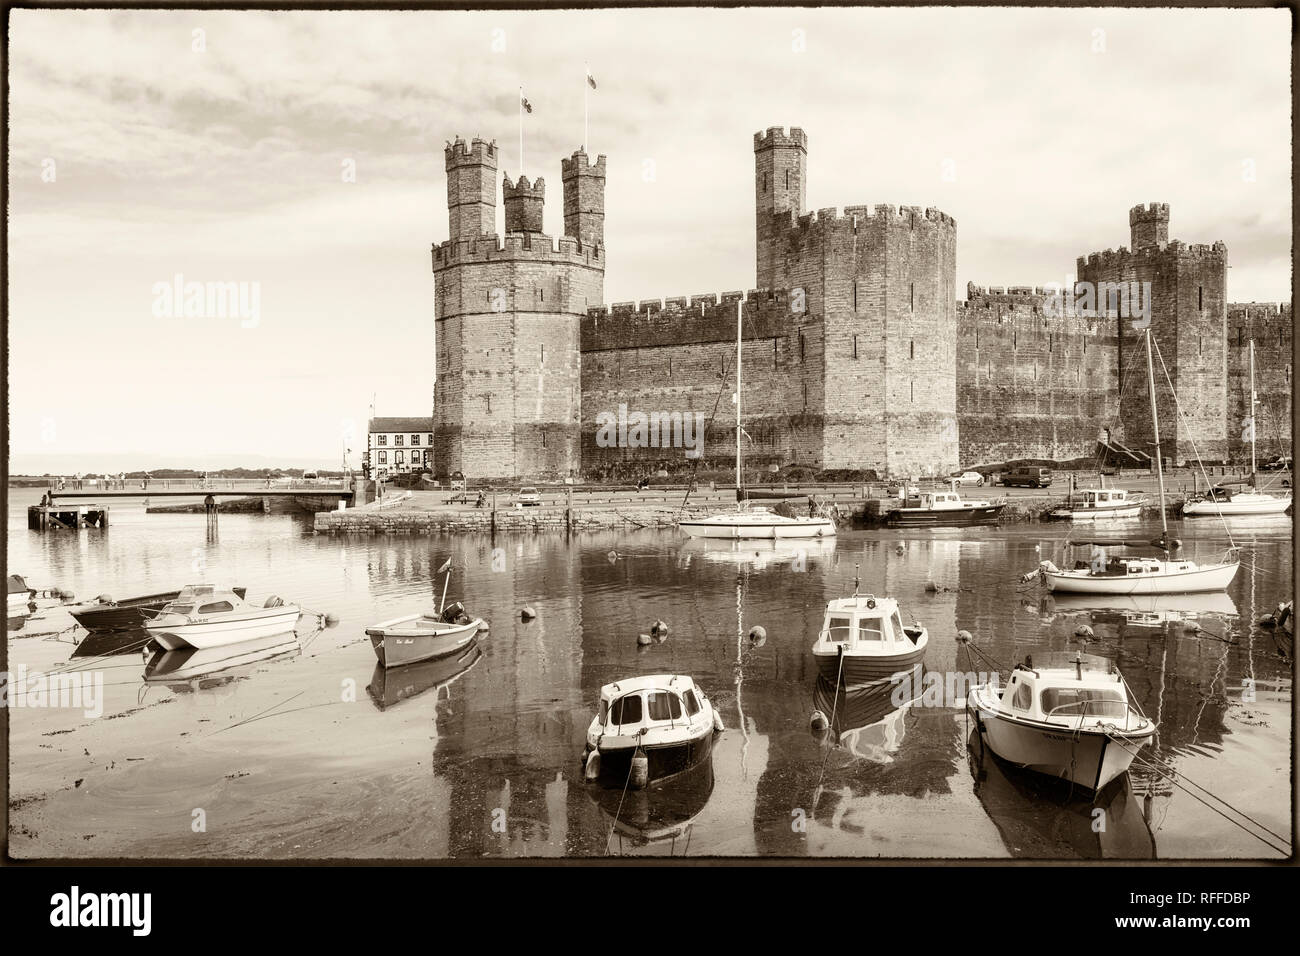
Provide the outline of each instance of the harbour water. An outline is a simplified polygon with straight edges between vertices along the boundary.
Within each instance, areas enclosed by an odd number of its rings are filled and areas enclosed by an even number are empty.
[[[954,638],[965,628],[988,658],[1009,664],[1035,652],[1077,647],[1076,628],[1093,628],[1088,651],[1115,659],[1160,734],[1149,752],[1276,833],[1290,840],[1292,671],[1272,633],[1251,623],[1292,596],[1291,519],[1233,524],[1244,565],[1227,593],[1099,608],[1044,595],[1017,582],[1068,530],[1048,525],[921,531],[844,531],[832,542],[781,547],[690,541],[674,530],[506,536],[315,537],[309,515],[222,514],[213,528],[201,514],[145,514],[141,502],[114,502],[109,530],[40,534],[26,530],[26,508],[41,491],[10,488],[7,566],[35,587],[126,597],[203,581],[246,586],[255,604],[274,594],[339,619],[331,628],[304,614],[296,640],[272,642],[224,665],[184,659],[149,669],[138,645],[124,654],[77,643],[68,612],[52,599],[8,623],[9,670],[102,673],[102,716],[63,706],[10,709],[10,846],[16,857],[261,858],[456,858],[630,854],[989,858],[1276,858],[1280,855],[1163,777],[1138,769],[1096,801],[980,755],[960,705],[914,706],[865,727],[818,735],[808,721],[819,700],[811,646],[828,599],[852,593],[856,565],[865,591],[888,594],[931,631],[926,669],[941,673],[984,670]],[[625,795],[583,782],[583,740],[602,683],[657,671],[690,673],[707,691],[725,720],[709,765],[673,787]],[[386,674],[377,667],[364,626],[438,603],[445,559],[454,561],[449,595],[491,624],[465,657]],[[1229,543],[1222,523],[1204,521],[1176,527],[1188,556],[1211,560]],[[636,638],[658,618],[670,624],[668,640],[641,648]],[[1128,525],[1124,536],[1153,538],[1158,525]],[[762,643],[747,637],[754,624],[767,631]]]

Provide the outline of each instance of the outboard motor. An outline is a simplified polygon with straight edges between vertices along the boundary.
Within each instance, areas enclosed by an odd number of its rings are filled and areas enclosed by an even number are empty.
[[[283,599],[275,595],[271,595],[266,601],[263,608],[277,608],[283,606],[284,603]]]
[[[458,623],[458,619],[464,615],[465,611],[464,605],[458,601],[444,608],[442,616],[443,623]]]

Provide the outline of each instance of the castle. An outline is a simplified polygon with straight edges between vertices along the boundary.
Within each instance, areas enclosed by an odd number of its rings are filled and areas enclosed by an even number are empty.
[[[960,467],[1024,458],[1059,460],[1092,455],[1103,438],[1150,453],[1151,429],[1143,329],[1149,324],[1162,361],[1156,369],[1162,452],[1173,461],[1239,458],[1248,439],[1247,350],[1255,340],[1260,453],[1290,451],[1291,306],[1227,303],[1225,245],[1191,245],[1168,239],[1169,207],[1154,203],[1130,210],[1130,246],[1079,257],[1074,289],[968,286],[964,302],[955,297],[956,222],[937,208],[883,205],[805,211],[808,141],[802,129],[771,128],[754,136],[756,290],[604,304],[606,158],[577,151],[561,162],[565,235],[557,240],[542,233],[545,181],[502,178],[505,236],[495,235],[499,151],[493,141],[456,139],[445,148],[450,238],[432,247],[436,294],[435,474],[493,479],[623,476],[694,467],[729,467],[736,455],[733,405],[737,320],[741,328],[745,466],[771,473],[795,464],[823,472],[872,470],[882,476],[945,474]],[[650,442],[601,441],[603,423],[630,410],[634,417],[696,416],[706,424],[701,450],[689,456],[652,428]]]

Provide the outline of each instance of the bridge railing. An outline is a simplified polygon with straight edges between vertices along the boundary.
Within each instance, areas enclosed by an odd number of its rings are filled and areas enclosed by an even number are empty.
[[[208,479],[194,478],[128,478],[124,479],[110,478],[63,478],[61,487],[56,484],[54,491],[60,492],[100,490],[105,491],[193,491],[197,493],[220,491],[239,491],[251,493],[267,490],[298,490],[306,492],[345,492],[351,490],[349,484],[342,479],[309,480],[282,478],[217,478]]]

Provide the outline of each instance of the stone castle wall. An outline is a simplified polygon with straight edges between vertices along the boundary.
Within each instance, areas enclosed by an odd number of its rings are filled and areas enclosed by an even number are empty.
[[[1107,428],[1116,428],[1117,369],[1117,338],[1113,321],[1064,313],[1051,289],[1018,287],[988,289],[968,284],[966,301],[957,305],[957,394],[961,460],[963,467],[1022,458],[1062,460],[1092,455]]]
[[[1248,462],[1250,451],[1245,425],[1249,412],[1249,345],[1253,339],[1255,347],[1256,417],[1257,452],[1261,460],[1272,454],[1292,454],[1291,433],[1293,374],[1293,312],[1290,304],[1252,303],[1228,305],[1228,384],[1229,406],[1228,438],[1230,455],[1237,461]]]

